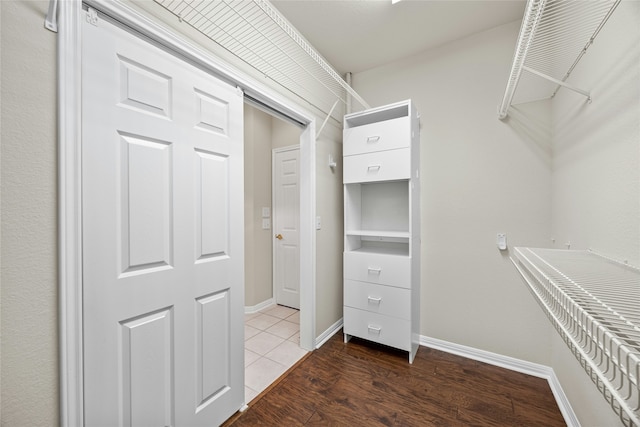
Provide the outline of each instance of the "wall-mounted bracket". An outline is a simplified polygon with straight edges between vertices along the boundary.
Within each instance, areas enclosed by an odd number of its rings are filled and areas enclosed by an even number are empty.
[[[526,66],[521,67],[523,70],[538,76],[566,88],[581,94],[587,97],[588,102],[592,101],[589,91],[585,91],[568,84],[561,80],[552,77]]]
[[[337,168],[337,163],[332,154],[330,154],[329,157],[329,161],[328,165],[331,170],[335,170],[336,166]]]
[[[58,0],[50,0],[47,14],[45,18],[45,22],[44,24],[45,28],[53,32],[58,32],[57,15],[57,10]]]
[[[334,103],[327,116],[320,127],[317,133],[316,134],[316,141],[318,140],[320,136],[322,131],[326,125],[326,124],[333,113],[333,112],[337,105],[340,101],[340,99],[337,99]]]

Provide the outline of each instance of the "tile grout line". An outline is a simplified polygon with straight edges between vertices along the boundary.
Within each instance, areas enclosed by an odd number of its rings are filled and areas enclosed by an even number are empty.
[[[285,343],[290,342],[295,344],[299,347],[299,321],[287,320],[295,316],[299,316],[299,310],[288,314],[284,317],[280,317],[275,315],[269,314],[269,312],[293,310],[279,306],[272,306],[252,314],[249,318],[245,318],[244,325],[259,331],[247,339],[245,339],[245,351],[248,351],[258,356],[254,361],[244,367],[245,371],[245,398],[247,402],[251,399],[246,399],[247,389],[254,393],[260,394],[263,390],[258,390],[246,385],[247,369],[264,358],[265,359],[283,368],[285,372],[297,363],[300,358],[298,358],[291,363],[284,364],[267,356]],[[247,342],[263,333],[267,333],[275,338],[283,340],[273,348],[266,351],[264,355],[247,348]],[[267,330],[284,321],[296,325],[296,330],[287,338],[283,338]],[[268,316],[261,319],[269,319],[264,322],[256,320],[262,316]],[[298,335],[295,341],[290,339]],[[276,323],[271,323],[274,319]]]

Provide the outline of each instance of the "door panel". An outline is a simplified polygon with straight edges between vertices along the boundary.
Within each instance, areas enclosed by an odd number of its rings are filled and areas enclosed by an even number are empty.
[[[278,151],[274,153],[274,202],[273,213],[275,234],[283,237],[274,241],[274,283],[276,303],[299,309],[300,305],[299,287],[300,289],[299,220],[300,191],[299,182],[299,148],[285,151]]]
[[[147,425],[208,426],[220,424],[244,404],[243,321],[244,290],[243,169],[243,98],[239,91],[101,18],[97,26],[83,23],[82,117],[83,271],[84,411],[87,426]]]
[[[124,420],[131,421],[125,425],[135,426],[144,425],[173,425],[174,413],[173,377],[172,373],[173,361],[173,322],[171,309],[163,309],[156,312],[140,316],[134,319],[121,322],[121,358],[123,389],[123,404]]]
[[[171,166],[173,162],[172,146],[170,142],[154,140],[145,137],[119,134],[121,142],[119,148],[121,153],[120,158],[119,177],[121,194],[119,207],[121,222],[121,230],[120,250],[122,254],[122,274],[163,266],[172,266],[171,258],[174,249],[172,245],[172,171]]]
[[[198,370],[196,377],[198,378],[197,413],[225,392],[231,387],[230,376],[229,376],[231,356],[229,352],[229,346],[220,344],[228,342],[230,338],[228,334],[230,321],[229,312],[229,290],[227,289],[215,294],[197,299],[198,348],[197,352],[198,360],[197,364]]]
[[[197,262],[217,257],[229,255],[228,223],[229,219],[229,201],[228,185],[229,159],[227,155],[196,150],[196,154],[197,202],[196,214]]]

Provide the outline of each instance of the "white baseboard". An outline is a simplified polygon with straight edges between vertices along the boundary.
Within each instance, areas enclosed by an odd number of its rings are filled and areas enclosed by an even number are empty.
[[[569,427],[580,427],[579,421],[571,406],[569,401],[562,388],[559,380],[551,367],[522,360],[474,348],[445,341],[430,337],[420,336],[420,344],[427,347],[497,366],[514,371],[537,377],[542,378],[547,380],[565,421]]]
[[[341,318],[327,329],[321,335],[316,338],[316,342],[315,349],[319,348],[334,335],[342,328],[343,324],[343,318]]]
[[[264,301],[256,305],[252,306],[245,306],[244,309],[245,314],[248,314],[255,313],[268,307],[275,304],[275,300],[272,298],[269,299]]]
[[[560,382],[552,368],[549,368],[553,374],[547,379],[550,387],[553,393],[560,410],[568,426],[573,427],[580,427],[580,423],[574,411],[573,410],[569,401],[561,386]]]

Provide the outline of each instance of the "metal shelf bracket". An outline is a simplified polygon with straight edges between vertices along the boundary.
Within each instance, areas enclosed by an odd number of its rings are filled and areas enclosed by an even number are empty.
[[[58,32],[57,16],[57,12],[58,0],[49,0],[49,5],[47,14],[45,18],[45,22],[44,24],[45,28],[53,32]]]
[[[570,85],[565,82],[547,75],[545,74],[530,68],[526,66],[523,66],[523,70],[533,74],[550,81],[558,85],[566,88],[581,94],[587,97],[587,101],[591,103],[592,99],[589,91],[587,91],[577,88],[574,86]]]

